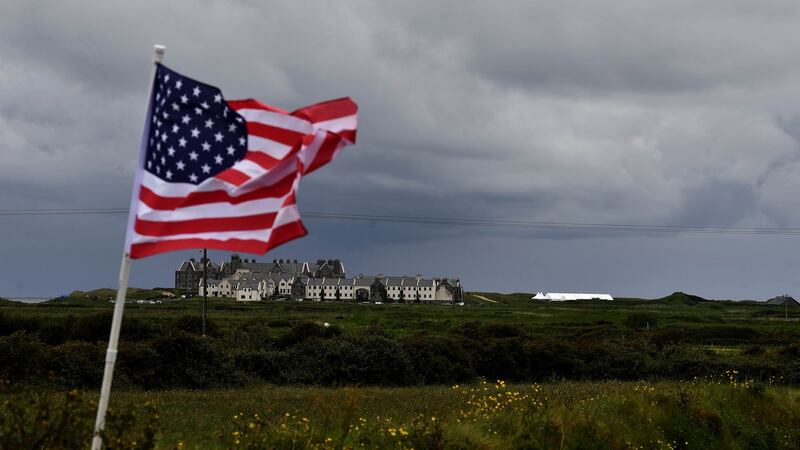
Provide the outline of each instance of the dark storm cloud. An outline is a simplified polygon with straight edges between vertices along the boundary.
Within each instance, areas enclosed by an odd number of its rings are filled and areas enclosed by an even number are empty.
[[[288,109],[347,94],[360,103],[359,143],[303,182],[300,194],[301,210],[396,215],[571,222],[745,226],[800,225],[798,197],[800,98],[800,7],[794,1],[612,1],[505,2],[495,5],[475,1],[326,3],[189,1],[169,2],[0,2],[0,208],[126,207],[143,118],[152,43],[167,44],[166,63],[177,70],[220,87],[228,98],[256,97]],[[472,288],[507,290],[599,290],[651,296],[679,288],[731,297],[790,291],[792,259],[765,270],[747,287],[723,283],[753,268],[729,263],[742,250],[764,258],[780,244],[728,237],[707,241],[695,236],[590,235],[565,232],[308,220],[311,236],[276,250],[275,257],[342,257],[355,272],[393,272],[461,275]],[[125,218],[2,218],[0,295],[40,294],[114,284]],[[168,285],[176,261],[192,252],[156,257],[136,265],[134,283]],[[41,284],[24,268],[72,254],[83,264],[67,266]],[[703,263],[723,266],[702,276],[684,268],[686,251]],[[649,267],[641,257],[643,249],[660,255],[664,271]]]

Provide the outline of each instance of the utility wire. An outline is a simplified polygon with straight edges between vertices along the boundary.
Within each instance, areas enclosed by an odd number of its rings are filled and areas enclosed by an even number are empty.
[[[515,229],[573,231],[596,232],[661,233],[727,234],[738,235],[800,235],[800,228],[756,227],[735,227],[668,225],[609,224],[595,223],[556,222],[453,218],[342,213],[332,212],[306,212],[301,213],[304,218],[330,220],[435,225],[464,226]],[[127,214],[129,208],[94,208],[52,209],[0,209],[0,216],[49,216],[82,215]]]

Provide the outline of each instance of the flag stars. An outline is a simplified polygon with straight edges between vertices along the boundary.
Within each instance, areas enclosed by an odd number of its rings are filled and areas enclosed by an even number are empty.
[[[159,66],[152,101],[152,122],[144,169],[168,183],[190,183],[197,185],[235,163],[236,157],[246,151],[247,139],[245,121],[228,105],[220,91],[190,80]]]

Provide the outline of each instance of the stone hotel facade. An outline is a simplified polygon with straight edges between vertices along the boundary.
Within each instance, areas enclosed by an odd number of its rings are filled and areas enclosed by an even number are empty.
[[[339,259],[321,260],[314,262],[299,262],[295,260],[274,260],[270,263],[259,263],[254,260],[243,259],[234,253],[229,260],[219,265],[207,260],[208,282],[208,297],[232,297],[239,301],[256,301],[277,298],[316,301],[383,302],[457,303],[463,301],[463,291],[459,280],[448,278],[425,278],[420,275],[414,276],[359,275],[354,277],[347,277],[343,263]],[[191,259],[182,263],[175,273],[175,287],[188,293],[203,295],[202,273],[204,264]]]

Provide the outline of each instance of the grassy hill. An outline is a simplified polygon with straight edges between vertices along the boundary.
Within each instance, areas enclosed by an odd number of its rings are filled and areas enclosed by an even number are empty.
[[[667,296],[654,300],[655,303],[677,306],[695,306],[701,303],[708,302],[710,301],[698,296],[687,294],[683,292],[675,292]]]
[[[158,288],[154,289],[147,289],[131,287],[126,290],[126,299],[137,300],[146,300],[161,299],[174,296],[172,291]],[[102,300],[113,300],[116,296],[116,290],[109,288],[101,288],[89,291],[84,291],[76,290],[69,294],[66,298],[79,299]]]
[[[23,303],[15,301],[10,300],[0,297],[0,306],[19,306],[23,305]]]

